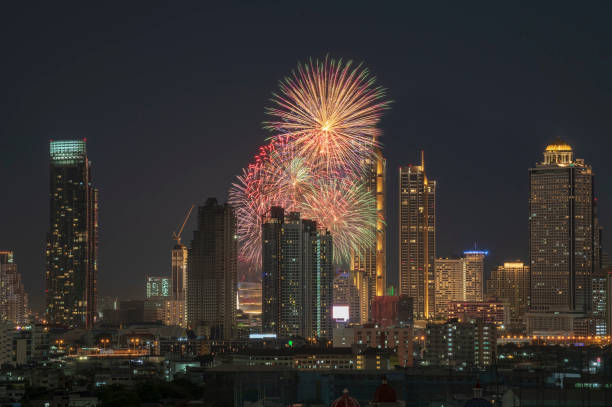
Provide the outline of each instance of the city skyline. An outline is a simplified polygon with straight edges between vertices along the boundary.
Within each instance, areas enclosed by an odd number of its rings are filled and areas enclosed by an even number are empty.
[[[426,150],[428,171],[440,184],[439,222],[447,231],[438,237],[438,256],[449,256],[473,246],[474,241],[490,250],[485,273],[507,260],[527,259],[525,207],[527,169],[538,159],[540,150],[560,135],[601,174],[608,168],[601,151],[608,150],[610,128],[605,115],[609,101],[595,83],[610,81],[594,53],[589,35],[572,31],[547,18],[537,27],[513,9],[495,14],[503,23],[489,32],[488,39],[481,39],[445,17],[438,28],[458,33],[458,40],[446,44],[428,34],[430,29],[413,20],[411,31],[392,24],[368,41],[371,32],[354,33],[361,42],[341,35],[332,42],[297,36],[291,52],[279,53],[275,44],[261,44],[246,55],[253,61],[229,73],[214,71],[225,85],[218,87],[200,76],[206,61],[192,55],[194,43],[178,48],[173,55],[180,61],[189,61],[189,76],[158,70],[129,84],[129,80],[157,55],[150,43],[124,25],[109,35],[132,39],[120,45],[108,45],[102,35],[89,39],[102,48],[105,58],[117,58],[137,44],[147,45],[139,51],[145,62],[128,62],[125,76],[110,68],[100,72],[101,83],[86,89],[76,85],[88,74],[97,70],[100,56],[93,51],[83,53],[85,43],[78,41],[52,58],[58,67],[38,62],[39,70],[27,70],[28,59],[12,44],[8,49],[25,59],[15,58],[4,68],[11,78],[25,71],[24,81],[31,83],[26,99],[5,99],[8,108],[2,130],[8,158],[3,163],[3,182],[16,185],[15,193],[2,200],[2,212],[14,214],[6,223],[7,234],[0,237],[1,248],[14,251],[34,307],[40,308],[42,253],[47,215],[40,203],[46,195],[46,147],[48,139],[87,139],[103,201],[101,208],[100,295],[118,295],[123,298],[140,291],[145,274],[167,275],[170,268],[171,234],[191,204],[215,195],[223,202],[227,187],[240,168],[246,165],[266,134],[260,129],[264,108],[277,80],[300,60],[330,54],[367,62],[381,84],[388,88],[394,104],[381,123],[388,174],[388,284],[397,281],[397,249],[394,243],[396,166],[417,160],[419,150]],[[447,205],[477,181],[493,186],[501,211],[489,204],[486,191],[470,190],[474,199],[463,198]],[[612,198],[612,189],[602,182],[598,187],[605,238],[609,223],[606,207]],[[532,41],[510,38],[505,30],[516,19],[522,22]],[[400,40],[411,36],[405,57],[392,52]],[[200,157],[211,143],[217,153],[204,165]],[[62,64],[62,58],[69,59],[76,52],[81,54],[79,67]],[[559,9],[562,18],[584,18],[580,11]],[[515,63],[511,70],[496,51],[501,46]],[[475,40],[479,50],[458,46],[460,39]],[[18,230],[29,221],[36,227],[24,237]],[[152,98],[148,110],[134,108],[145,97]],[[210,85],[219,94],[232,94],[217,99],[207,96]],[[464,10],[460,15],[480,25],[485,24]],[[238,21],[244,21],[253,9],[237,12]],[[152,10],[152,19],[167,21],[165,14]],[[377,41],[391,32],[398,35],[388,43]],[[14,86],[7,86],[7,98],[20,94]],[[154,236],[150,242],[137,242],[139,234]],[[59,80],[51,81],[40,72],[49,70]],[[220,47],[209,45],[212,55],[223,55]],[[86,14],[87,23],[101,24],[97,17]],[[171,43],[183,38],[185,31],[166,39]],[[180,107],[181,112],[166,107],[168,99]],[[576,72],[588,73],[593,83],[583,80]],[[560,39],[569,45],[565,49],[554,48]],[[160,156],[169,164],[151,166]],[[242,95],[240,107],[234,104],[234,95]],[[44,101],[34,107],[29,101],[37,97]],[[125,281],[116,290],[111,287],[119,278]],[[378,16],[393,19],[389,12],[378,11]],[[545,34],[553,29],[557,35],[554,41]],[[508,143],[508,150],[497,151],[500,143]],[[48,40],[66,39],[60,32]],[[429,66],[454,66],[429,71]],[[532,13],[543,15],[546,10],[535,8]],[[238,38],[229,38],[229,45],[237,45]],[[433,13],[427,6],[415,11]],[[177,26],[170,22],[161,32]],[[541,68],[531,70],[533,59]],[[441,51],[432,54],[427,51],[432,47]],[[161,89],[158,96],[147,89]],[[142,28],[148,19],[134,24]],[[185,229],[193,230],[193,218]],[[196,12],[188,21],[203,16]],[[198,106],[206,106],[205,117]],[[223,7],[213,12],[224,15]],[[189,79],[177,82],[178,75]],[[167,216],[158,216],[162,207]],[[43,15],[33,15],[39,23]],[[215,167],[215,177],[208,176]]]

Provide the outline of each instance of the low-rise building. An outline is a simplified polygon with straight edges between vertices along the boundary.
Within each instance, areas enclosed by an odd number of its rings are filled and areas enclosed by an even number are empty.
[[[478,321],[462,322],[455,320],[450,320],[446,323],[442,324],[431,323],[426,326],[425,360],[428,365],[437,366],[452,366],[461,370],[470,367],[485,368],[492,365],[495,360],[497,337],[497,332],[495,324]]]
[[[390,349],[397,353],[397,365],[404,367],[409,367],[413,366],[413,328],[409,326],[393,327],[381,327],[374,325],[365,325],[367,326],[355,328],[354,345],[358,347],[381,349]]]

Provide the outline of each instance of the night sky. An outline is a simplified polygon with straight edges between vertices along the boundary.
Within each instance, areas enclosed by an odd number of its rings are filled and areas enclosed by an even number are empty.
[[[545,145],[560,136],[574,147],[577,157],[594,166],[602,224],[612,227],[612,187],[610,181],[612,141],[612,40],[611,10],[604,3],[516,2],[469,2],[428,2],[385,8],[381,2],[299,2],[274,2],[256,6],[246,2],[217,7],[201,2],[164,2],[120,3],[14,2],[0,6],[0,214],[0,249],[14,250],[33,305],[43,304],[45,235],[48,228],[48,139],[87,138],[95,185],[100,189],[100,225],[99,294],[127,298],[144,296],[145,275],[170,275],[171,234],[191,204],[213,195],[224,201],[230,184],[268,136],[260,124],[278,81],[306,58],[330,56],[365,62],[394,102],[381,123],[388,168],[388,282],[397,283],[397,166],[417,162],[419,149],[424,149],[429,177],[438,181],[438,255],[447,257],[477,245],[488,250],[487,273],[503,260],[527,259],[527,169],[541,159]],[[190,241],[193,221],[184,232],[184,241]]]

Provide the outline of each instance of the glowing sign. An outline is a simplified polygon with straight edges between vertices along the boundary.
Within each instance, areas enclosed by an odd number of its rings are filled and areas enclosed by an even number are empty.
[[[347,305],[334,305],[332,309],[332,316],[334,320],[336,320],[346,322],[349,320],[349,306]]]
[[[272,333],[264,333],[262,334],[251,334],[249,335],[249,339],[276,339],[276,334]]]

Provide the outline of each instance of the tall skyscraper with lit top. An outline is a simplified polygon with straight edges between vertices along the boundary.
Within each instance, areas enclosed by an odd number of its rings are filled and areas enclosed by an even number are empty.
[[[50,223],[46,246],[46,313],[49,324],[60,327],[71,328],[82,327],[91,328],[95,322],[96,307],[98,264],[98,190],[92,185],[91,164],[87,156],[86,139],[50,141]]]
[[[399,218],[399,295],[407,295],[414,299],[414,312],[416,318],[425,319],[432,317],[435,312],[435,269],[436,247],[436,181],[429,180],[426,174],[424,156],[422,151],[421,156],[421,165],[411,165],[399,167],[399,195],[400,199]]]
[[[592,284],[592,276],[595,266],[595,231],[593,169],[581,159],[574,159],[572,147],[559,140],[547,146],[544,152],[544,160],[529,170],[529,250],[531,274],[530,317],[528,323],[531,330],[558,329],[572,331],[574,318],[580,318],[591,310]],[[536,315],[533,313],[555,313],[555,318],[545,315]],[[557,326],[549,326],[552,320],[559,321]]]

